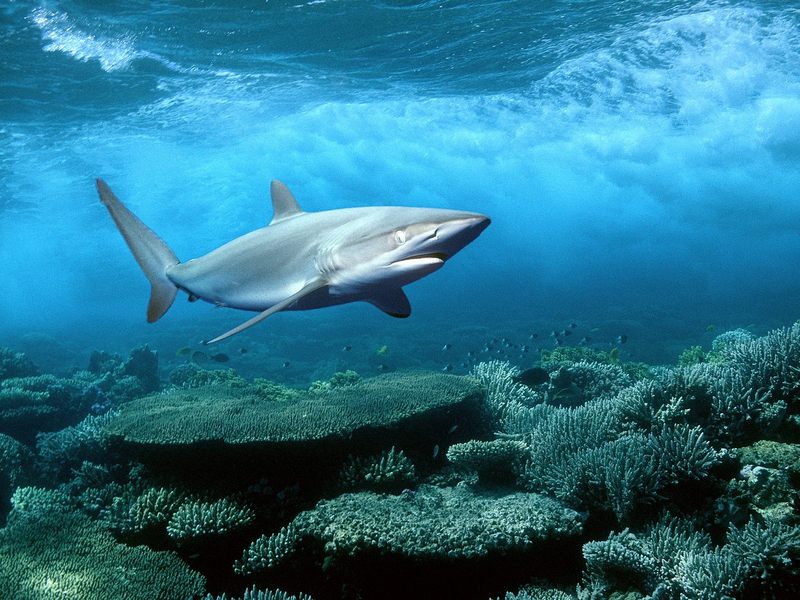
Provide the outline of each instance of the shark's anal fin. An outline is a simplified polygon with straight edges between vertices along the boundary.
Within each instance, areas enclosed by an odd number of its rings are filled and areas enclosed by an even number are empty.
[[[269,225],[271,225],[293,216],[304,213],[293,195],[286,185],[276,179],[271,182],[271,198],[273,206],[273,217]]]
[[[408,298],[402,288],[393,288],[385,290],[378,294],[374,295],[366,301],[368,301],[385,313],[396,318],[406,318],[410,316],[411,312],[411,306]]]
[[[203,343],[207,345],[221,341],[239,333],[262,321],[271,315],[287,308],[294,303],[306,296],[328,285],[328,282],[321,278],[314,280],[306,285],[300,290],[282,301],[263,311],[247,321],[223,334]]]

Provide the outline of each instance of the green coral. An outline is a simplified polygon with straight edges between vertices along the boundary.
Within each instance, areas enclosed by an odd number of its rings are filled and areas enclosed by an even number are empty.
[[[677,598],[713,600],[739,598],[747,588],[751,597],[771,597],[780,584],[780,577],[797,575],[800,555],[800,528],[769,521],[763,525],[752,520],[742,528],[730,527],[725,546],[714,547],[708,535],[694,530],[688,521],[672,518],[666,518],[638,535],[627,530],[610,534],[607,540],[589,542],[584,545],[583,552],[586,565],[579,599],[607,597],[612,590],[627,590],[662,598]]]
[[[488,441],[472,440],[467,442],[451,445],[447,452],[447,459],[459,469],[477,472],[481,484],[489,484],[513,481],[515,465],[529,456],[529,448],[523,441],[517,440],[498,439]]]
[[[37,435],[36,442],[39,469],[42,475],[46,477],[51,481],[60,481],[67,477],[86,460],[102,460],[107,454],[107,435],[104,428],[116,415],[116,411],[110,411],[104,414],[96,416],[90,415],[77,424],[55,432],[41,433]]]
[[[340,471],[339,480],[342,487],[346,489],[360,489],[376,491],[399,491],[414,484],[416,480],[416,472],[413,464],[403,451],[393,447],[377,456],[367,457],[349,457]]]
[[[530,490],[549,493],[580,509],[599,509],[612,511],[620,524],[629,522],[638,508],[654,502],[665,487],[687,480],[704,478],[719,459],[716,452],[707,441],[701,429],[680,425],[655,428],[650,432],[626,431],[618,402],[600,399],[574,409],[558,409],[551,413],[523,437],[530,448],[529,459],[520,473],[521,482]]]
[[[259,590],[254,586],[251,588],[246,589],[243,595],[235,597],[224,594],[220,596],[213,596],[209,594],[202,599],[204,600],[314,600],[311,596],[302,593],[296,594],[290,594],[281,590]]]
[[[185,502],[178,507],[167,524],[167,532],[170,537],[178,541],[186,541],[206,536],[221,535],[249,526],[255,520],[255,513],[252,508],[237,503],[227,498],[211,502],[192,500]]]
[[[352,370],[348,370],[346,371],[334,373],[329,380],[325,381],[318,380],[313,382],[309,388],[310,393],[321,393],[336,388],[356,384],[361,380],[361,376],[356,372]]]
[[[10,490],[16,488],[26,478],[26,472],[29,468],[33,458],[31,451],[25,446],[10,436],[0,433],[0,482],[5,482]]]
[[[294,553],[303,536],[294,521],[271,535],[263,535],[258,538],[244,551],[242,559],[235,562],[233,567],[236,574],[246,575],[265,570],[275,568],[281,564],[286,558]]]
[[[138,534],[150,529],[163,529],[186,499],[186,493],[180,489],[163,487],[155,488],[151,487],[139,492],[134,487],[128,489],[121,495],[114,498],[110,507],[104,514],[104,520],[111,529],[128,534]]]
[[[334,388],[321,393],[299,395],[297,399],[280,402],[266,401],[257,393],[247,388],[241,389],[224,386],[212,386],[195,389],[175,389],[128,403],[121,407],[120,414],[109,426],[109,432],[127,442],[142,444],[188,444],[205,440],[220,440],[229,444],[253,442],[296,442],[348,436],[356,429],[394,425],[404,420],[438,409],[451,409],[461,404],[479,402],[483,395],[477,384],[470,378],[431,373],[389,374],[363,380],[356,384]]]
[[[232,368],[226,369],[209,370],[204,369],[193,363],[187,363],[178,366],[171,371],[169,377],[170,383],[177,386],[187,388],[199,388],[211,385],[218,385],[223,384],[228,385],[233,388],[242,388],[247,385],[247,381],[243,378]]]
[[[521,589],[516,593],[508,592],[503,596],[495,600],[573,600],[573,596],[561,590],[544,585],[530,585]]]
[[[785,407],[783,401],[771,402],[768,393],[751,387],[748,382],[749,375],[728,364],[699,364],[691,367],[662,370],[653,381],[641,381],[622,391],[618,397],[620,408],[631,425],[645,429],[681,423],[702,427],[712,442],[729,444],[745,442],[776,428],[782,423]]]
[[[495,426],[503,427],[505,421],[514,411],[543,401],[541,397],[532,389],[516,381],[515,377],[520,374],[520,370],[506,361],[494,360],[477,364],[470,372],[470,376],[478,380],[487,391],[487,401]]]
[[[155,598],[191,598],[205,593],[203,576],[189,569],[174,553],[153,551],[143,546],[132,548],[117,543],[111,534],[81,514],[71,509],[65,499],[55,492],[22,488],[13,497],[14,507],[9,517],[8,524],[0,533],[0,597],[21,600],[40,600],[44,598],[65,598],[79,600],[106,600],[110,598],[122,600],[151,600]]]
[[[734,449],[733,451],[743,465],[754,465],[776,469],[786,470],[788,474],[795,477],[800,476],[800,445],[796,444],[776,442],[768,440],[761,440],[749,446]]]
[[[244,574],[278,564],[290,556],[300,540],[314,540],[324,546],[326,555],[334,557],[341,555],[354,557],[364,553],[388,554],[424,559],[469,559],[531,549],[547,541],[577,536],[581,531],[583,519],[580,514],[547,497],[526,493],[480,493],[463,487],[447,488],[422,486],[416,491],[394,496],[380,495],[368,492],[345,494],[332,500],[322,501],[312,510],[299,514],[287,530],[279,531],[280,540],[265,535],[250,546],[234,569]]]
[[[91,400],[83,393],[87,382],[77,376],[67,379],[58,378],[52,375],[39,375],[19,378],[11,378],[0,381],[0,431],[24,442],[32,441],[38,432],[58,429],[75,422],[88,411]]]
[[[22,352],[16,352],[6,347],[0,347],[0,380],[11,378],[34,376],[38,374],[38,369],[34,363]]]

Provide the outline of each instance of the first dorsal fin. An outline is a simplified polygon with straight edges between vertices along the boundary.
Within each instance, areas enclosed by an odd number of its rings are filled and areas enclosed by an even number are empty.
[[[271,181],[271,196],[273,207],[273,217],[269,225],[277,223],[283,220],[296,215],[302,214],[303,212],[293,195],[286,185],[278,180]]]

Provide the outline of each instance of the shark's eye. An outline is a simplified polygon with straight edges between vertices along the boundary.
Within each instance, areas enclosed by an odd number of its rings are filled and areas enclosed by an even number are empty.
[[[396,243],[399,245],[405,244],[406,240],[406,232],[403,230],[396,230],[394,234],[394,238]]]

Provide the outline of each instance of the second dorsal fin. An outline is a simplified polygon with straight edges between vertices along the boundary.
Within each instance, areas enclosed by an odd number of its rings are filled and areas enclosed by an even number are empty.
[[[272,180],[271,185],[271,198],[273,206],[273,217],[269,225],[274,224],[296,215],[302,214],[303,212],[293,195],[286,185],[278,180]]]

